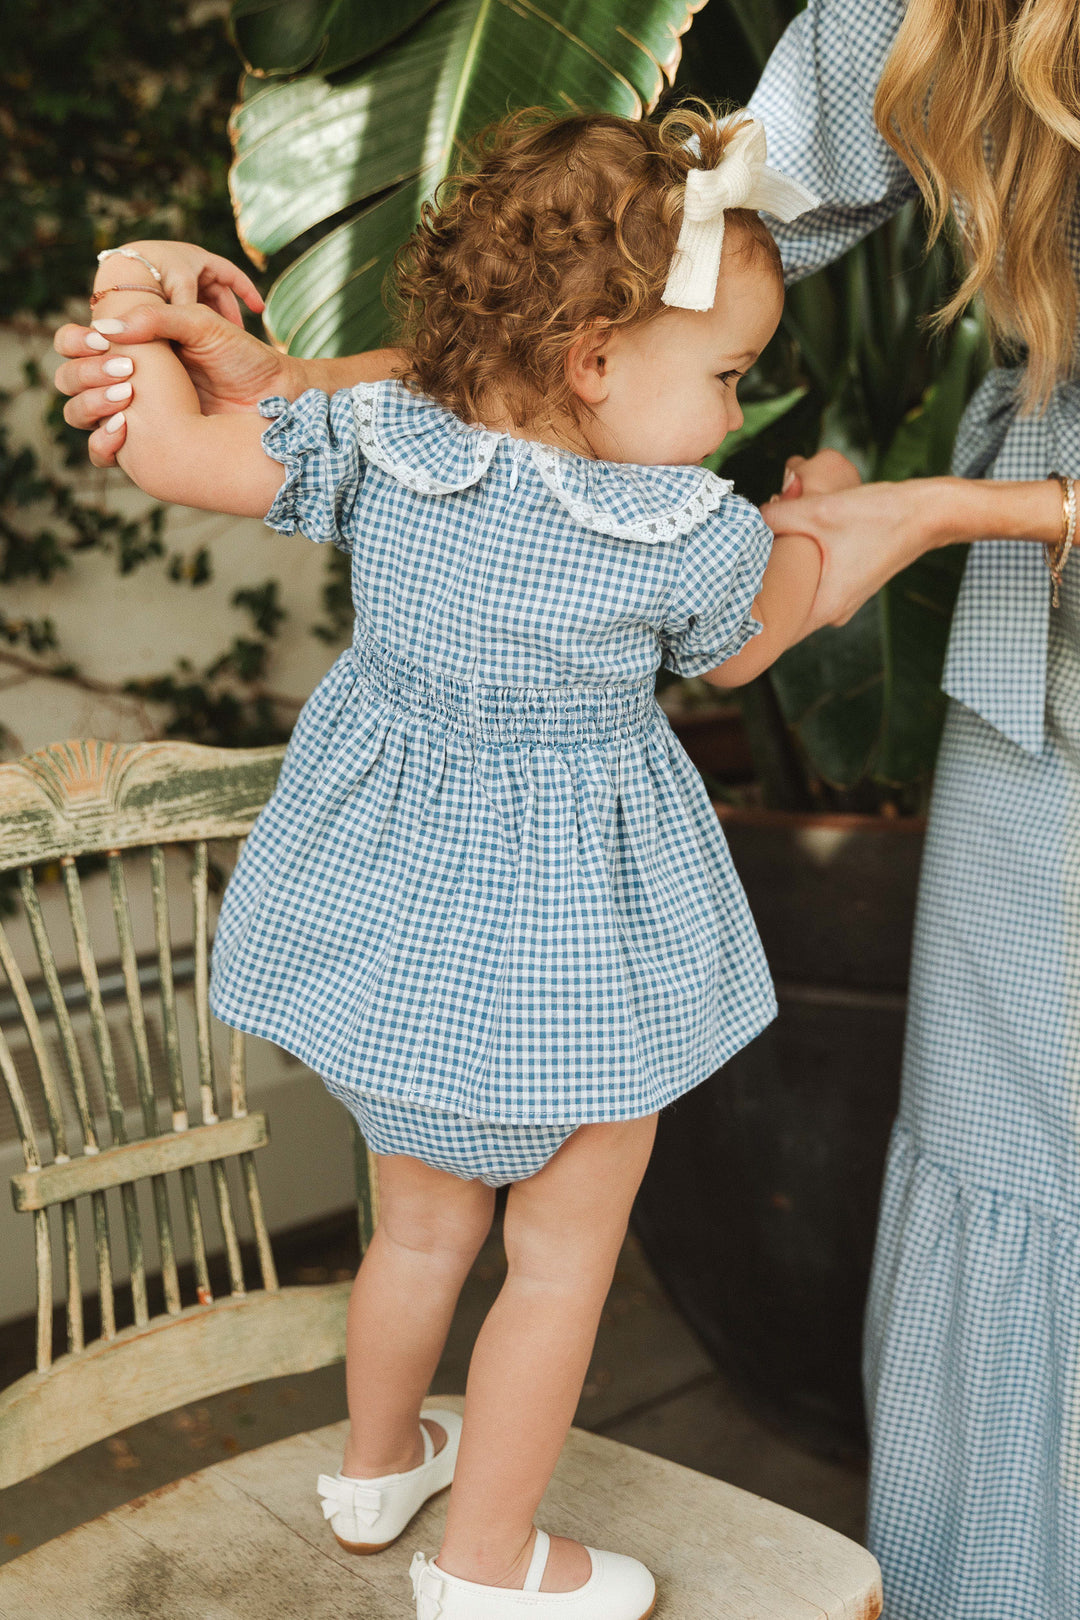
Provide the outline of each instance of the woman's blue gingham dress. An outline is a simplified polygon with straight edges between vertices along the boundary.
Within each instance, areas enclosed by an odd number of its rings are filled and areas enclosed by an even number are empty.
[[[1061,611],[1049,612],[1049,581],[1038,546],[1019,541],[974,546],[956,612],[944,684],[953,700],[938,764],[917,925],[903,1095],[888,1166],[868,1322],[866,1365],[872,1436],[870,1542],[884,1569],[886,1620],[1075,1620],[1080,1614],[1080,566],[1070,565]],[[915,194],[914,182],[873,125],[875,85],[903,14],[902,0],[811,0],[775,51],[752,105],[768,129],[770,159],[826,199],[826,206],[776,231],[791,276],[804,274],[833,258]],[[1044,416],[1018,415],[1015,372],[996,371],[970,405],[956,448],[955,471],[967,476],[1031,479],[1056,471],[1080,477],[1080,382],[1061,385]],[[1070,243],[1080,273],[1080,217],[1072,218]]]
[[[654,699],[658,663],[690,674],[711,668],[739,650],[759,628],[751,613],[772,540],[758,512],[705,469],[600,463],[465,424],[393,381],[264,404],[266,449],[288,472],[266,522],[351,551],[354,639],[303,709],[274,795],[255,826],[224,899],[215,941],[212,1005],[219,1018],[297,1053],[344,1099],[372,1098],[367,1125],[377,1148],[393,1122],[390,1103],[441,1113],[447,1152],[469,1132],[462,1120],[545,1128],[521,1161],[535,1170],[577,1123],[647,1115],[707,1077],[775,1015],[772,987],[754,926],[706,792]]]

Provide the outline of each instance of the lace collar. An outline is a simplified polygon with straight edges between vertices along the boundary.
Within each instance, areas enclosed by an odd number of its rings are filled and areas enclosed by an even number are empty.
[[[473,486],[488,474],[500,445],[508,445],[515,465],[528,458],[548,490],[583,527],[607,536],[648,543],[675,539],[700,524],[733,488],[731,482],[695,466],[652,466],[592,460],[536,441],[523,440],[464,422],[426,396],[415,394],[396,381],[357,384],[351,393],[360,444],[367,459],[408,488],[425,495],[446,495]]]

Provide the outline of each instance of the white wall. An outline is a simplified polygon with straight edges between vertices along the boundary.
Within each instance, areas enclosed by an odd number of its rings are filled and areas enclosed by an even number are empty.
[[[300,537],[279,537],[261,523],[172,507],[165,529],[166,550],[190,553],[205,544],[213,556],[214,580],[198,588],[172,583],[166,576],[166,559],[151,560],[126,577],[118,575],[114,560],[97,552],[82,553],[47,585],[25,582],[3,588],[3,610],[10,617],[51,617],[57,624],[63,651],[90,680],[111,685],[168,671],[181,656],[200,667],[226,648],[234,635],[251,633],[249,615],[229,605],[234,590],[276,576],[289,614],[276,645],[267,685],[299,706],[334,659],[336,651],[310,634],[309,625],[319,619],[326,551]],[[50,679],[23,679],[0,647],[0,718],[24,752],[67,736],[97,736],[134,741],[155,733],[161,717],[131,697],[102,695]],[[44,459],[44,471],[70,479],[41,424],[52,390],[25,387],[22,370],[27,359],[38,362],[50,378],[59,360],[51,348],[52,328],[22,320],[0,327],[0,387],[16,396],[4,413],[13,441],[31,444]],[[74,483],[80,495],[110,510],[136,516],[153,506],[118,470],[103,472],[87,464]],[[18,508],[11,515],[20,526],[34,523],[35,510]],[[73,306],[72,317],[85,318],[85,311]]]

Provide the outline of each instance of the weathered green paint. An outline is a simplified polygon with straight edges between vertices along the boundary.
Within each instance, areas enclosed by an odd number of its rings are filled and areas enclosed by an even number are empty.
[[[84,1143],[84,1151],[95,1151],[99,1145],[90,1106],[83,1066],[44,920],[31,869],[25,868],[19,872],[20,891],[57,1027],[75,1101]]]
[[[229,1119],[154,1138],[107,1148],[100,1152],[17,1173],[11,1179],[13,1202],[19,1212],[42,1208],[101,1189],[129,1185],[141,1179],[198,1164],[219,1161],[266,1145],[269,1140],[266,1115],[256,1112],[237,1120]]]
[[[23,975],[19,968],[2,924],[0,924],[0,964],[11,988],[38,1068],[48,1125],[54,1153],[66,1156],[69,1150],[60,1093],[37,1014]]]
[[[202,1120],[204,1124],[213,1124],[218,1118],[212,1059],[209,1004],[208,849],[204,839],[194,846],[191,879],[193,911],[194,987],[197,1049]],[[241,1256],[230,1190],[224,1166],[216,1161],[211,1171],[218,1218],[225,1245],[231,1292],[237,1296],[245,1291]]]
[[[106,1100],[113,1143],[123,1145],[127,1138],[123,1105],[120,1099],[112,1041],[105,1015],[79,879],[73,856],[64,856],[61,865],[72,931],[90,1014],[94,1045]],[[95,1190],[92,1197],[93,1226],[102,1320],[102,1336],[107,1339],[115,1334],[115,1306],[112,1282],[112,1266],[107,1214],[103,1191]],[[145,1321],[147,1313],[147,1290],[140,1216],[133,1186],[122,1183],[120,1188],[133,1296],[137,1315]]]
[[[248,831],[276,783],[284,750],[279,747],[241,750],[211,749],[184,743],[117,744],[80,739],[57,744],[0,767],[0,870],[95,851],[144,846],[154,841],[171,842],[239,836]]]
[[[145,1137],[156,1137],[159,1129],[144,1011],[126,888],[122,854],[113,850],[108,857],[111,899],[119,945],[132,1044],[135,1057],[136,1082]],[[151,1176],[151,1188],[166,1305],[169,1314],[176,1314],[182,1307],[166,1181],[161,1173]],[[134,1314],[137,1325],[148,1320],[147,1303],[144,1295],[134,1297]]]

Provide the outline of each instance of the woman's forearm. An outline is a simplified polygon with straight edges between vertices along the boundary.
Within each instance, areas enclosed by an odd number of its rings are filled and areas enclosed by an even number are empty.
[[[1062,492],[1056,480],[1005,481],[941,477],[869,484],[835,493],[769,501],[761,510],[775,535],[810,534],[820,545],[824,561],[819,591],[802,630],[805,635],[824,625],[842,625],[891,578],[932,550],[959,542],[1018,539],[1052,544],[1062,537]]]
[[[1023,539],[1052,543],[1061,538],[1062,502],[1060,485],[1053,479],[1010,481],[946,477],[938,479],[915,480],[905,487],[922,512],[928,549],[965,541],[988,539]]]
[[[361,382],[371,382],[385,380],[403,371],[406,363],[403,352],[396,349],[384,348],[355,355],[336,358],[312,358],[290,357],[290,364],[298,383],[290,397],[296,397],[306,389],[316,388],[330,394]]]

